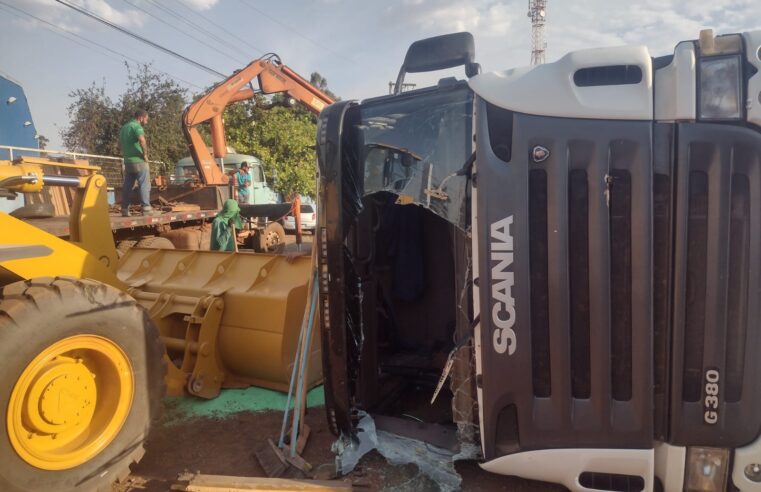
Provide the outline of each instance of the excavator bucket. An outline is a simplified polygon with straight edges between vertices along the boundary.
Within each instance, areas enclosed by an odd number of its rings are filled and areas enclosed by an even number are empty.
[[[169,394],[181,395],[184,391],[203,398],[215,398],[223,387],[242,387],[253,385],[287,392],[306,304],[308,283],[312,267],[310,257],[298,257],[289,261],[283,256],[262,254],[132,248],[121,260],[117,276],[129,287],[128,292],[144,307],[158,328],[166,349],[168,366],[167,383]],[[322,380],[321,357],[319,343],[313,342],[308,364],[308,386],[313,386]],[[320,340],[318,333],[313,340]]]

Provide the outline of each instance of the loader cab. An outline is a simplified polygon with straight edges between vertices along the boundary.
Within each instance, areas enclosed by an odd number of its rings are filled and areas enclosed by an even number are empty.
[[[560,483],[573,490],[761,490],[761,477],[753,466],[761,462],[761,360],[753,352],[760,342],[761,274],[761,31],[717,37],[705,31],[699,39],[678,43],[672,56],[653,59],[645,46],[582,50],[545,65],[479,74],[466,46],[447,63],[417,64],[414,52],[457,53],[427,39],[412,46],[396,84],[400,88],[407,72],[470,63],[469,81],[444,79],[436,86],[358,102],[341,102],[326,108],[319,119],[320,210],[317,230],[326,403],[333,432],[361,441],[365,416],[372,416],[378,429],[410,437],[409,420],[416,420],[415,438],[430,443],[442,424],[449,434],[436,445],[479,460],[492,472]]]

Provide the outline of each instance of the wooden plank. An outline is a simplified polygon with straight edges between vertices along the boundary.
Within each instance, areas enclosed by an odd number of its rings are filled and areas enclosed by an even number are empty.
[[[200,211],[201,209],[200,205],[192,204],[180,203],[170,205],[173,212],[181,212]]]
[[[352,484],[341,481],[326,481],[257,477],[245,477],[197,474],[190,477],[186,476],[178,477],[183,481],[188,480],[188,484],[179,484],[172,489],[190,492],[243,492],[247,491],[274,492],[344,492],[352,491]]]

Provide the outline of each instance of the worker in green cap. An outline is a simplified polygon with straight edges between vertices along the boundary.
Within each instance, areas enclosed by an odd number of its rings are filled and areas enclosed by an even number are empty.
[[[226,200],[222,209],[214,219],[212,223],[211,250],[216,251],[236,251],[236,239],[234,231],[239,231],[242,227],[240,213],[240,209],[235,199]]]

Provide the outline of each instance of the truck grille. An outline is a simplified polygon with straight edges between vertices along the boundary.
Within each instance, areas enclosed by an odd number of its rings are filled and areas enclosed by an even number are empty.
[[[761,269],[761,223],[761,139],[757,133],[742,128],[704,124],[679,124],[679,148],[676,172],[674,263],[674,360],[672,381],[671,440],[677,444],[737,447],[754,440],[761,429],[761,389],[756,382],[761,366],[753,348],[758,347],[761,329],[758,310]]]
[[[633,348],[632,231],[632,174],[638,149],[636,142],[616,141],[598,146],[592,141],[578,139],[557,143],[556,156],[567,156],[567,162],[554,161],[531,166],[529,173],[529,236],[533,394],[538,399],[549,399],[554,406],[565,399],[567,409],[593,407],[608,420],[609,401],[630,402],[633,396]],[[634,231],[640,242],[649,235],[647,221],[649,205],[640,199],[639,230]],[[639,369],[645,369],[644,378],[650,378],[641,349]],[[645,259],[650,251],[647,244],[640,244]],[[648,171],[640,168],[641,180],[647,179]],[[640,317],[645,328],[649,327],[648,317]],[[594,261],[590,263],[590,251],[594,251]],[[538,405],[548,403],[537,400]],[[648,296],[639,299],[647,302]]]
[[[761,433],[761,361],[756,352],[761,343],[761,178],[761,135],[756,131],[732,125],[576,120],[513,114],[512,135],[491,134],[478,145],[478,216],[480,237],[490,238],[490,226],[509,216],[512,220],[516,350],[512,354],[500,353],[495,341],[502,334],[492,312],[500,309],[489,246],[479,263],[482,347],[484,442],[487,458],[523,450],[570,447],[608,447],[651,448],[655,439],[682,445],[736,447],[748,444]],[[548,148],[550,157],[540,163],[533,160],[535,146]],[[491,147],[511,147],[510,162],[501,160]]]
[[[569,447],[651,447],[653,433],[652,418],[653,395],[651,287],[652,267],[651,223],[652,219],[651,125],[644,123],[554,119],[515,114],[512,162],[490,162],[479,147],[479,192],[497,196],[485,207],[487,224],[514,213],[516,332],[519,346],[512,356],[486,354],[483,375],[484,395],[494,395],[495,407],[484,401],[485,420],[494,411],[494,453],[498,455],[517,450]],[[532,162],[530,155],[535,144],[548,148],[551,156],[543,162]],[[492,286],[488,258],[479,285]],[[481,287],[482,306],[494,307],[490,291]],[[499,378],[494,375],[525,374],[530,367],[531,378]],[[483,316],[487,333],[492,333],[491,316]],[[484,339],[485,350],[491,349],[491,336]],[[484,434],[489,454],[489,429]]]

